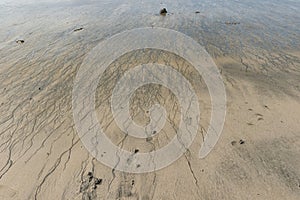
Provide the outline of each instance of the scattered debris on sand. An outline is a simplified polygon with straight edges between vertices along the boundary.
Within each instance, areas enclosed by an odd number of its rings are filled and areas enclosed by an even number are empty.
[[[240,139],[239,142],[240,145],[244,144],[246,142],[244,140]],[[231,142],[231,145],[234,146],[237,144],[237,140],[236,142],[235,140]]]
[[[74,29],[74,32],[77,32],[83,30],[85,28],[80,27],[82,28],[78,28]]]
[[[95,185],[101,185],[103,180],[103,179],[96,178],[95,181]]]
[[[82,182],[80,188],[80,193],[82,193],[83,194],[82,199],[96,199],[97,197],[96,191],[97,187],[97,186],[102,184],[103,179],[102,179],[95,177],[94,176],[92,172],[89,172]]]
[[[26,41],[22,40],[16,40],[16,43],[21,44],[22,44]]]
[[[225,22],[226,25],[236,25],[240,24],[240,22]]]
[[[166,16],[167,12],[168,13],[166,8],[164,8],[160,10],[160,15]]]

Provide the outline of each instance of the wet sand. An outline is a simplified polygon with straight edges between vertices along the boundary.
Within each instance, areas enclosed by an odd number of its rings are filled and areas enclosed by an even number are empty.
[[[257,1],[187,1],[183,2],[161,1],[106,1],[101,2],[87,1],[61,1],[33,3],[4,1],[0,6],[1,29],[0,36],[0,199],[143,199],[196,199],[299,199],[300,195],[300,58],[299,2],[290,0],[280,1],[275,0]],[[200,129],[191,147],[180,159],[168,167],[152,173],[142,174],[129,174],[110,169],[93,158],[81,143],[74,125],[72,109],[72,92],[75,76],[85,57],[99,42],[117,33],[139,27],[162,27],[177,30],[191,37],[205,48],[213,58],[222,75],[227,93],[227,115],[222,135],[212,152],[204,159],[198,159],[198,153],[208,126],[211,108],[209,95],[205,84],[200,76],[195,75],[195,69],[187,62],[175,55],[154,50],[137,51],[126,54],[112,64],[100,80],[96,95],[96,106],[98,117],[113,143],[133,152],[137,149],[143,153],[160,148],[169,142],[175,135],[179,117],[178,102],[167,89],[154,85],[148,85],[137,90],[131,106],[131,113],[135,121],[141,124],[146,124],[150,118],[145,113],[149,106],[158,102],[166,107],[168,113],[168,121],[162,132],[148,140],[140,140],[124,136],[113,121],[110,111],[110,95],[118,76],[136,65],[150,61],[164,64],[169,63],[189,80],[197,92],[201,112]],[[167,16],[160,16],[159,11],[163,6],[169,10]]]

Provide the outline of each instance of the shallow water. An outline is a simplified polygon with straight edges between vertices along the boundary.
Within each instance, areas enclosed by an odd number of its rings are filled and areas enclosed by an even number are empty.
[[[101,40],[117,33],[130,29],[144,27],[163,27],[177,30],[190,36],[195,40],[206,47],[207,51],[214,57],[223,56],[229,56],[248,57],[254,54],[263,56],[265,50],[269,53],[274,52],[298,51],[300,44],[299,39],[300,32],[299,27],[300,15],[298,10],[300,6],[298,1],[287,0],[281,1],[272,0],[258,1],[208,1],[190,1],[180,2],[166,1],[162,3],[158,1],[147,2],[123,1],[75,1],[34,1],[30,2],[5,1],[0,3],[0,14],[2,27],[0,31],[0,48],[2,57],[17,49],[22,52],[16,57],[32,56],[33,50],[29,52],[24,50],[29,45],[41,50],[56,49],[52,45],[67,47],[71,43],[82,43],[81,49],[88,45],[95,46]],[[167,7],[170,14],[166,17],[158,16],[160,7]],[[14,42],[19,39],[24,39],[27,43],[20,49]],[[74,34],[73,30],[82,26],[86,31]],[[234,22],[239,24],[233,25],[225,24]],[[200,11],[199,15],[194,13]]]

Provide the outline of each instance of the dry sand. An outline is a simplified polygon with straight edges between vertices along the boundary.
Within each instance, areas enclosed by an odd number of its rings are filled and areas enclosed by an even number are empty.
[[[176,2],[166,1],[162,4],[158,1],[149,2],[121,1],[84,2],[76,1],[29,3],[19,3],[8,1],[0,4],[1,27],[0,32],[0,200],[20,199],[40,199],[44,200],[69,199],[127,199],[156,200],[176,199],[180,200],[219,199],[273,199],[300,199],[300,59],[299,2],[287,0],[281,3],[274,0],[268,0],[263,2],[243,1],[206,1],[199,3],[195,1]],[[222,135],[212,152],[204,159],[198,159],[198,153],[209,122],[211,107],[206,86],[202,79],[187,62],[175,55],[154,50],[138,51],[126,54],[112,64],[100,81],[96,96],[96,107],[99,120],[113,142],[130,151],[139,150],[145,152],[160,148],[166,144],[174,136],[179,117],[178,103],[169,90],[151,84],[139,89],[132,100],[131,113],[135,121],[141,124],[146,124],[150,118],[144,113],[153,103],[158,102],[165,106],[169,112],[168,121],[161,133],[147,141],[124,136],[112,119],[109,106],[111,93],[118,74],[144,62],[170,63],[190,81],[197,92],[201,111],[200,129],[191,147],[182,157],[170,166],[156,172],[144,174],[130,174],[117,171],[103,165],[91,156],[79,139],[74,125],[72,109],[72,92],[75,75],[87,53],[101,41],[110,36],[128,29],[151,26],[168,28],[180,31],[188,35],[205,47],[214,60],[222,75],[227,93],[227,115]],[[159,16],[159,11],[162,6],[167,6],[170,15]]]

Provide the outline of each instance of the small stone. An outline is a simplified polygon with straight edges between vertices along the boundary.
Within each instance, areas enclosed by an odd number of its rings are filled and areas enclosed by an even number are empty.
[[[232,146],[236,145],[237,142],[236,141],[232,141],[231,144]]]
[[[153,138],[151,137],[147,137],[146,140],[146,142],[148,142],[152,141]]]
[[[139,149],[135,149],[134,152],[135,154],[139,152]]]
[[[157,133],[157,131],[153,131],[153,135]]]
[[[239,142],[241,145],[245,143],[245,141],[241,139]]]
[[[22,40],[17,40],[16,43],[21,44],[22,44],[26,41]]]
[[[139,165],[138,163],[136,167],[138,168],[141,167],[140,163]]]
[[[91,177],[93,177],[93,173],[92,172],[88,172],[88,176]]]
[[[167,12],[166,8],[164,8],[160,10],[160,15],[161,15],[165,16],[167,13]]]
[[[198,14],[201,12],[199,11],[194,12],[197,14]]]

